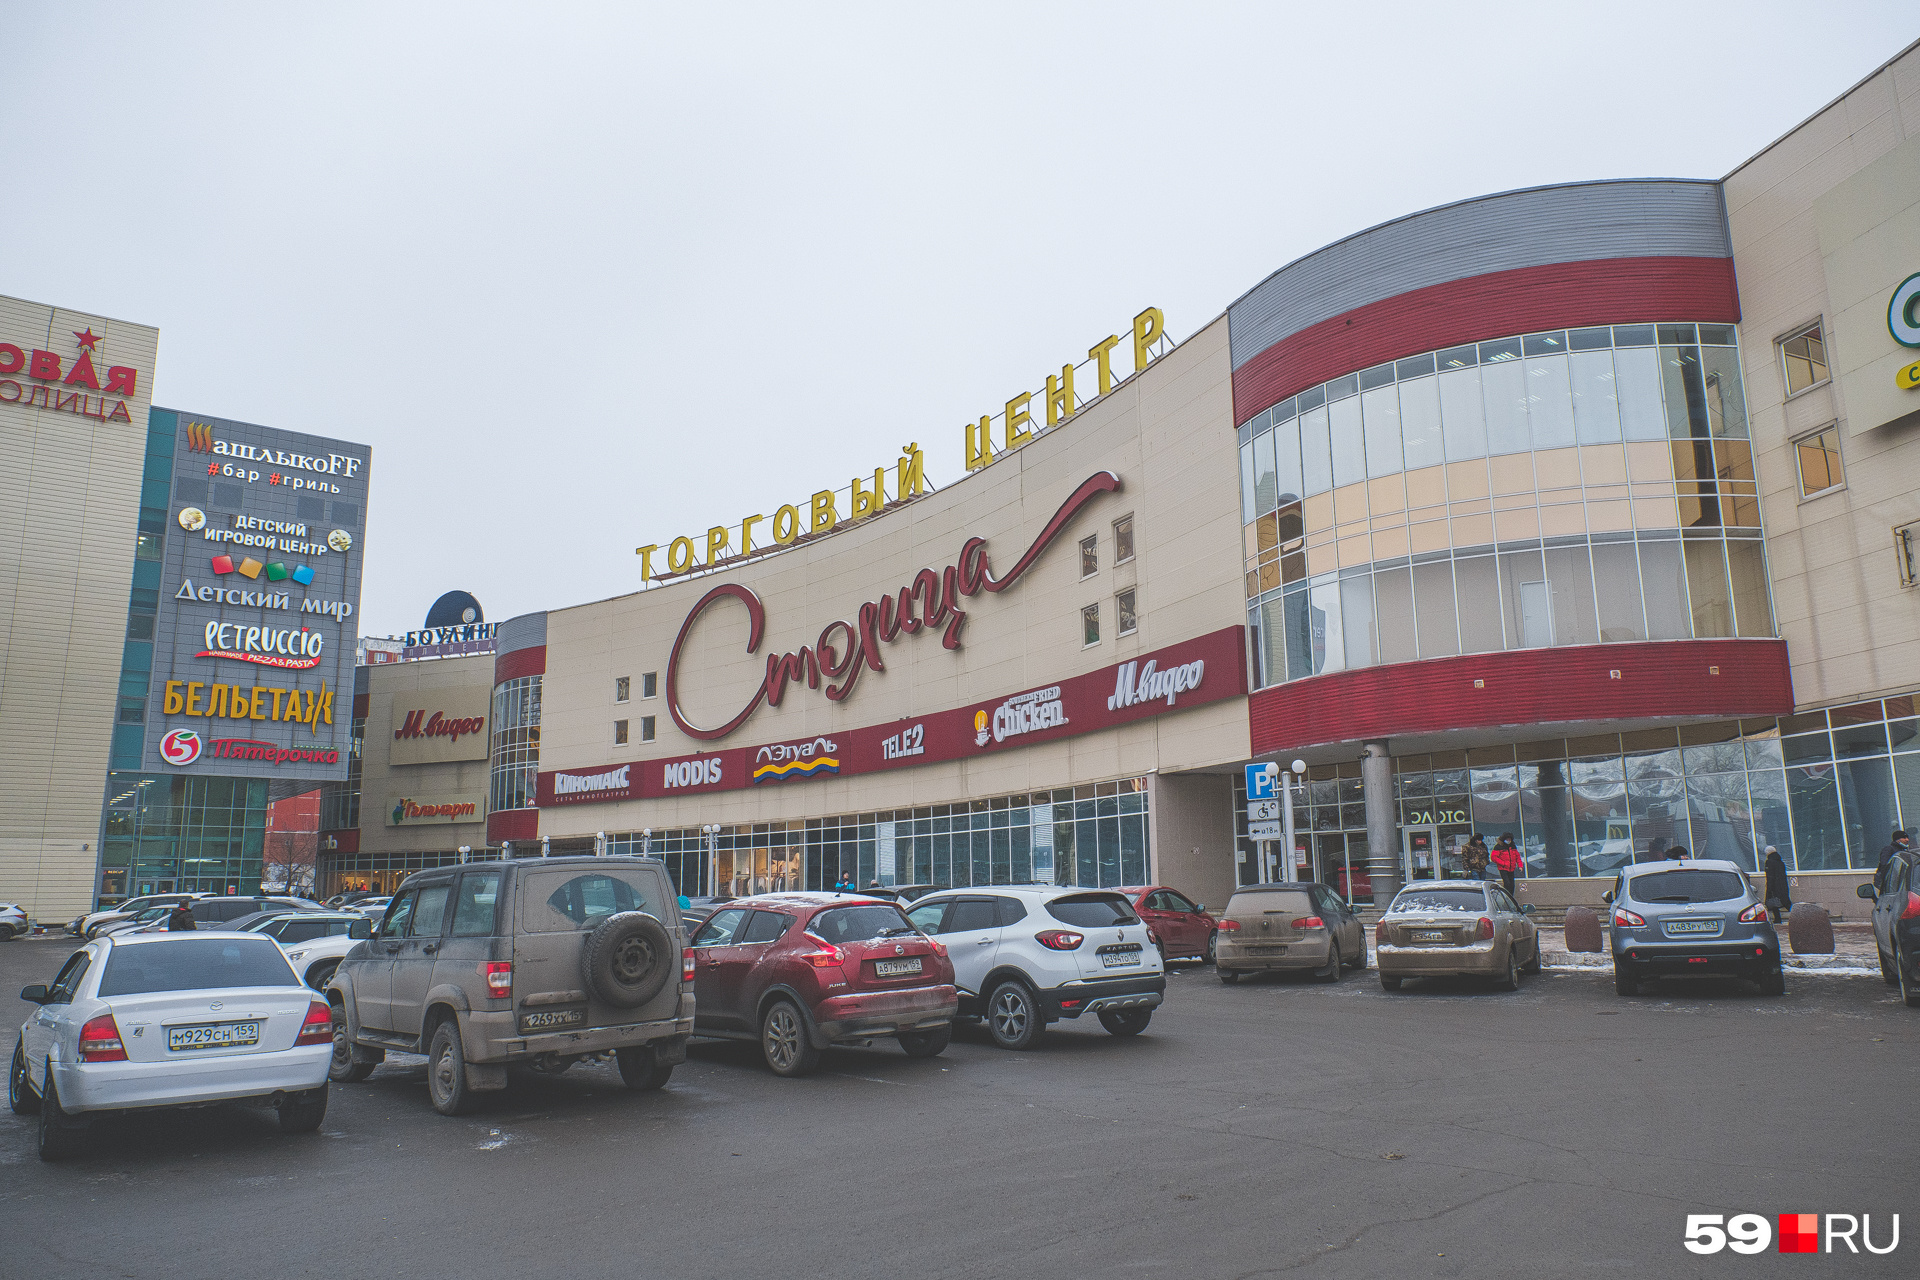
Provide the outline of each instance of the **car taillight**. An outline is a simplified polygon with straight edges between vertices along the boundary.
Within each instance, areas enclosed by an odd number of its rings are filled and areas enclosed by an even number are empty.
[[[1084,942],[1084,934],[1065,930],[1048,930],[1035,935],[1035,939],[1044,946],[1057,951],[1069,951],[1077,949]]]
[[[1324,921],[1320,916],[1310,916],[1292,920],[1292,928],[1299,929],[1324,928]]]
[[[809,932],[804,935],[820,949],[803,954],[801,958],[814,967],[820,969],[838,967],[844,963],[845,956],[840,948]]]
[[[683,950],[682,977],[683,982],[691,982],[695,980],[696,974],[695,958],[690,949]]]
[[[1612,923],[1619,927],[1643,927],[1646,923],[1643,917],[1628,910],[1616,908]]]
[[[511,999],[512,991],[512,962],[483,962],[477,971],[483,976],[489,998]]]
[[[88,1021],[81,1029],[78,1046],[81,1062],[128,1061],[116,1022],[111,1014],[102,1014]]]
[[[325,1001],[316,1000],[311,1002],[304,1021],[295,1041],[295,1046],[326,1044],[331,1044],[333,1039],[332,1011]]]
[[[1374,937],[1376,944],[1380,944],[1384,945],[1388,942],[1387,931],[1387,927],[1383,919],[1375,924]]]
[[[1909,891],[1907,903],[1899,918],[1904,919],[1920,918],[1920,894]]]
[[[942,943],[936,940],[928,939],[929,943],[937,957],[946,958],[948,954],[946,946]]]
[[[1478,924],[1478,937],[1482,939],[1491,939],[1494,935],[1494,925],[1489,917],[1480,917]]]
[[[1764,903],[1756,903],[1741,911],[1736,918],[1741,922],[1765,922],[1768,918],[1768,909]]]
[[[1242,927],[1238,921],[1231,919],[1223,919],[1218,922],[1217,928],[1222,931],[1237,931]]]

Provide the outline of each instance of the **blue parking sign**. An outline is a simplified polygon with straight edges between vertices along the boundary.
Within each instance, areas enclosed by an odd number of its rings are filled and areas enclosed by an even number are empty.
[[[1270,763],[1256,763],[1245,766],[1246,790],[1248,800],[1264,800],[1277,798],[1275,789],[1278,773],[1278,767]]]

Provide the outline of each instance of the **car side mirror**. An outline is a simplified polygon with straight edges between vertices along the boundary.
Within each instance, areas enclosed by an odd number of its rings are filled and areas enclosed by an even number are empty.
[[[1519,909],[1522,914],[1530,917],[1536,913],[1536,908],[1531,904],[1521,904]]]
[[[1610,890],[1603,893],[1600,900],[1605,904],[1611,905],[1614,900],[1614,893]]]
[[[1877,898],[1877,893],[1874,886],[1869,883],[1858,885],[1856,891],[1856,897],[1863,899],[1872,900]]]
[[[22,988],[19,994],[20,1000],[42,1006],[47,1001],[49,993],[48,988],[45,984],[32,984]]]
[[[1196,912],[1204,913],[1208,909],[1206,903],[1198,903],[1195,908]]]

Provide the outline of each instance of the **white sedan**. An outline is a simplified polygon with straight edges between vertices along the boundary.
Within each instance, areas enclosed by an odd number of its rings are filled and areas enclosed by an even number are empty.
[[[57,1160],[76,1150],[92,1115],[116,1111],[246,1101],[274,1106],[283,1132],[311,1132],[323,1122],[327,1106],[327,1075],[333,1040],[330,1007],[297,979],[280,947],[269,937],[234,932],[197,931],[102,937],[73,953],[51,985],[28,985],[20,997],[39,1008],[23,1025],[8,1073],[9,1104],[16,1114],[38,1114],[37,1145],[42,1159]]]
[[[292,913],[260,919],[246,925],[243,931],[266,934],[278,942],[307,985],[317,991],[324,991],[340,961],[361,942],[371,938],[374,923],[362,914],[347,910],[340,911]]]

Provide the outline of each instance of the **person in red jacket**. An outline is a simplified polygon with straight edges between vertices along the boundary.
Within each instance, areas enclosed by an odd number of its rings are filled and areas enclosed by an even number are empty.
[[[1503,833],[1489,852],[1489,860],[1499,870],[1504,888],[1510,897],[1515,893],[1515,880],[1524,863],[1521,853],[1515,845],[1511,832]]]

